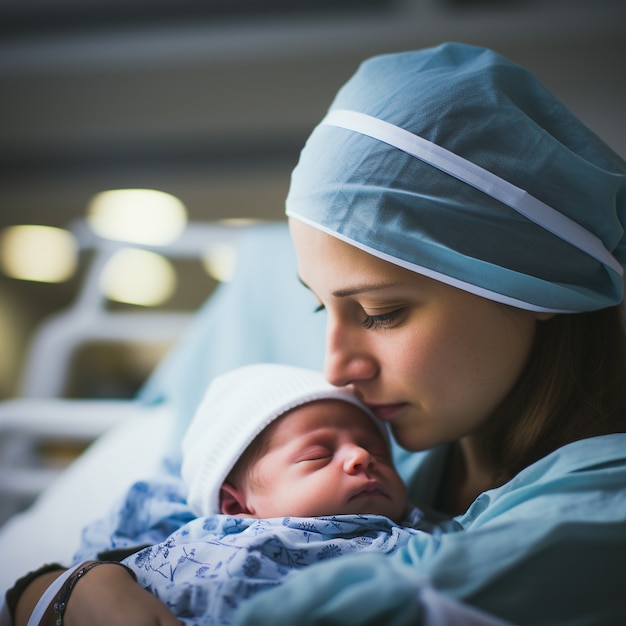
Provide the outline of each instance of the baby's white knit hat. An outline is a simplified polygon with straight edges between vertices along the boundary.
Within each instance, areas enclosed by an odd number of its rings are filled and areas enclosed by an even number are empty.
[[[291,409],[313,401],[325,399],[338,399],[354,404],[370,416],[387,438],[386,426],[381,422],[351,393],[328,383],[320,372],[281,364],[256,364],[239,368],[214,379],[199,406],[182,442],[182,476],[188,488],[188,504],[197,516],[206,516],[220,512],[219,501],[220,488],[237,461],[250,444],[271,422]]]

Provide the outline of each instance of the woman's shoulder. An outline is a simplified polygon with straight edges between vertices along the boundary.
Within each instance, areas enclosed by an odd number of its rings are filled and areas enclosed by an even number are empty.
[[[510,481],[509,485],[514,489],[520,485],[545,484],[551,483],[569,478],[577,484],[585,483],[592,487],[609,482],[614,482],[614,476],[626,474],[626,433],[615,433],[582,439],[565,445],[540,459],[523,470]],[[626,488],[626,483],[621,484]]]
[[[618,433],[584,439],[565,445],[527,467],[512,479],[500,487],[481,494],[464,515],[458,518],[462,526],[466,528],[481,526],[488,523],[531,519],[544,524],[562,524],[568,522],[626,522],[626,433]]]

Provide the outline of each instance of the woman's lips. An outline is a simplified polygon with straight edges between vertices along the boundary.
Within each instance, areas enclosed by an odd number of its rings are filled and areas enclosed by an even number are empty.
[[[369,409],[381,420],[386,421],[390,421],[394,419],[398,413],[402,411],[405,407],[407,403],[396,403],[392,404],[368,405]]]

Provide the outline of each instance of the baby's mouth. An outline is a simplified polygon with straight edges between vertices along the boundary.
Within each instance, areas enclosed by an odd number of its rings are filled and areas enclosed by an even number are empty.
[[[362,497],[383,497],[388,498],[387,494],[381,487],[378,483],[369,483],[362,488],[357,491],[350,499],[354,499]]]

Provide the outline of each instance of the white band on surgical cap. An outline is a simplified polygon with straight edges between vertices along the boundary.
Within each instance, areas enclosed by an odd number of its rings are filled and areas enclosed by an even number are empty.
[[[442,147],[399,127],[378,118],[355,111],[336,109],[329,112],[319,126],[335,126],[365,135],[383,142],[423,161],[481,191],[508,206],[538,225],[617,272],[622,277],[623,268],[598,237],[571,219],[541,201],[527,192],[487,170]]]
[[[569,313],[573,311],[563,308],[546,307],[529,303],[523,300],[493,291],[433,270],[424,266],[409,262],[392,255],[383,252],[340,233],[317,222],[292,211],[287,211],[287,215],[297,220],[380,259],[438,281],[481,297],[514,307],[538,312],[561,313]]]

